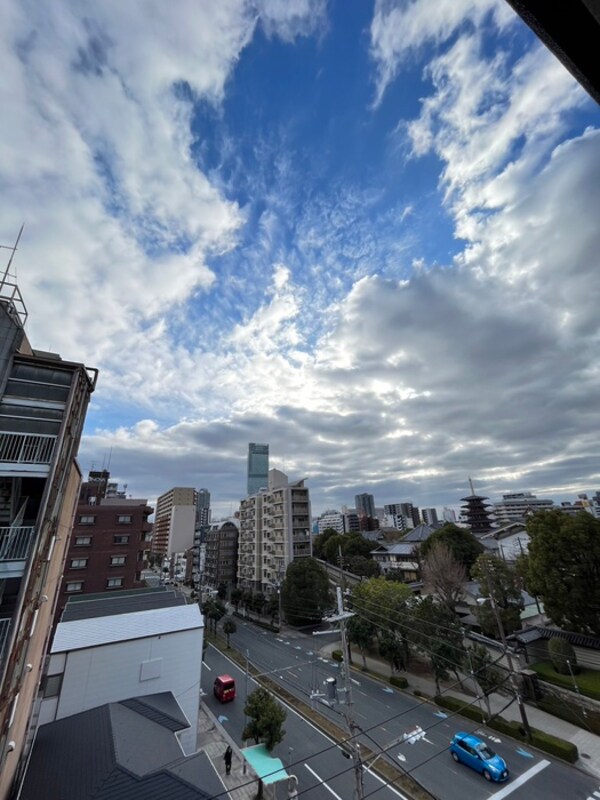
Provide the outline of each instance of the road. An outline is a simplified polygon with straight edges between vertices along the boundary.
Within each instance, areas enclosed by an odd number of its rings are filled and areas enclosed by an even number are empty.
[[[298,794],[312,800],[348,800],[354,796],[355,781],[351,763],[335,743],[286,705],[288,715],[284,727],[286,732],[283,742],[274,749],[273,755],[281,759],[290,774],[294,774],[298,779]],[[202,680],[203,700],[238,745],[242,746],[241,733],[244,726],[245,674],[221,652],[209,645],[202,670]],[[403,800],[404,795],[387,786],[369,770],[365,770],[364,777],[365,796],[377,800]],[[232,675],[236,680],[238,695],[233,702],[222,704],[212,695],[212,684],[216,675],[225,673]],[[258,685],[249,677],[248,684],[248,694]]]
[[[515,800],[550,800],[598,800],[600,796],[600,782],[577,769],[504,736],[462,719],[457,722],[452,715],[407,694],[393,689],[358,673],[352,673],[355,719],[364,732],[364,742],[375,752],[378,747],[416,779],[441,800],[502,800],[505,796]],[[238,630],[231,638],[232,645],[242,653],[248,652],[250,663],[306,702],[310,702],[311,690],[323,691],[325,678],[338,676],[339,664],[316,656],[323,639],[295,633],[288,639],[237,619]],[[489,784],[479,775],[466,767],[453,763],[448,751],[449,740],[457,730],[477,731],[507,761],[511,779],[505,784]],[[344,728],[343,707],[336,703],[334,708],[327,707],[322,699],[313,701],[323,713]],[[296,756],[310,752],[301,744],[292,745]],[[342,798],[353,796],[341,793]]]

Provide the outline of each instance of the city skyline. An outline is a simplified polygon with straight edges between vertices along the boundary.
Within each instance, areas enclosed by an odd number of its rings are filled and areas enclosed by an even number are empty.
[[[307,478],[314,512],[351,503],[357,493],[373,494],[378,505],[410,500],[420,507],[458,506],[472,475],[477,491],[493,500],[515,490],[560,500],[598,490],[600,376],[594,367],[599,337],[596,253],[600,252],[600,113],[597,106],[503,0],[459,0],[437,4],[383,0],[239,0],[202,6],[183,0],[176,15],[154,0],[140,14],[113,0],[95,6],[8,1],[1,36],[4,63],[3,100],[12,113],[0,132],[0,185],[5,200],[0,245],[10,246],[26,223],[12,266],[29,312],[26,332],[35,347],[99,367],[99,380],[89,409],[79,459],[83,473],[110,461],[111,474],[134,495],[154,500],[171,486],[208,487],[215,518],[235,510],[246,489],[247,442],[269,442],[272,465],[297,479]]]

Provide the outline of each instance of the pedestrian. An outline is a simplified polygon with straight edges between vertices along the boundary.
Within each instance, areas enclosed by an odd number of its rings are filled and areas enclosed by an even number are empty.
[[[229,775],[231,771],[232,759],[232,748],[228,745],[224,755],[224,759],[226,768],[226,774]]]

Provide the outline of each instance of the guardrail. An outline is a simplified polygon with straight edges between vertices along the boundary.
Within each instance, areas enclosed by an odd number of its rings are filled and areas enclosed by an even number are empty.
[[[50,464],[52,458],[57,437],[52,435],[0,432],[0,462],[28,464]]]
[[[35,529],[32,525],[22,527],[0,527],[0,561],[19,561],[27,559],[34,539]]]

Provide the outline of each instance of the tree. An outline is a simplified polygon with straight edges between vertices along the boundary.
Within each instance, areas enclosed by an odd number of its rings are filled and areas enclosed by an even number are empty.
[[[467,577],[466,567],[455,559],[449,546],[442,541],[438,541],[430,548],[423,564],[423,578],[428,589],[435,594],[451,613],[455,613],[456,605],[462,593],[463,587]]]
[[[525,564],[526,585],[529,592],[543,599],[545,611],[556,625],[571,631],[600,636],[600,521],[583,511],[572,517],[556,509],[536,514],[527,521],[527,528],[530,538]]]
[[[242,739],[253,739],[257,745],[262,741],[270,752],[283,739],[285,732],[282,726],[287,716],[286,712],[268,691],[262,687],[258,687],[248,697],[244,707],[244,714],[249,718],[242,734]]]
[[[282,605],[286,618],[291,625],[299,626],[320,623],[325,612],[331,605],[329,582],[326,570],[314,558],[302,558],[291,562],[288,567],[281,588]]]
[[[493,664],[492,657],[490,653],[484,645],[476,644],[467,649],[467,657],[472,676],[479,686],[484,696],[488,712],[488,716],[491,716],[491,710],[489,700],[489,695],[498,690],[506,681],[506,673]]]
[[[223,631],[227,638],[227,648],[231,647],[230,646],[230,635],[235,633],[237,631],[237,627],[236,623],[231,616],[226,616],[223,622]]]
[[[252,599],[252,609],[258,614],[262,614],[266,601],[266,597],[264,593],[259,591],[260,592],[255,593]]]
[[[352,610],[364,620],[372,624],[376,632],[381,653],[382,644],[387,655],[382,654],[390,663],[393,670],[398,663],[404,669],[408,662],[409,655],[406,625],[410,618],[409,602],[412,597],[412,592],[406,584],[390,581],[383,577],[378,577],[362,581],[352,589],[351,598]]]
[[[366,651],[372,646],[375,635],[375,626],[368,620],[359,615],[355,615],[348,620],[347,629],[348,640],[352,643],[357,645],[361,653],[363,660],[363,667],[366,671]]]
[[[333,537],[338,535],[338,532],[333,528],[326,528],[322,533],[316,536],[313,540],[313,556],[318,559],[325,560],[324,548],[328,540]]]
[[[521,620],[520,615],[524,607],[519,577],[516,570],[494,555],[480,555],[473,568],[473,577],[479,581],[481,597],[484,601],[478,605],[475,611],[479,624],[485,635],[497,638],[500,636],[494,603],[500,617],[505,634],[508,635],[521,628]]]
[[[392,675],[397,670],[406,669],[406,650],[402,641],[395,633],[388,631],[384,631],[380,637],[379,648],[379,653],[390,665]]]
[[[222,601],[226,600],[227,594],[227,583],[223,582],[222,582],[218,584],[217,593],[217,597]]]
[[[328,539],[323,548],[325,559],[329,564],[340,566],[340,561],[339,554],[341,550],[344,563],[354,556],[361,556],[368,558],[374,547],[374,543],[366,539],[359,533],[351,533],[347,534],[339,534]]]
[[[373,559],[358,555],[350,557],[347,563],[347,570],[354,575],[368,577],[377,577],[380,573],[380,567]]]
[[[220,601],[210,599],[201,607],[204,614],[209,621],[209,624],[212,623],[213,632],[216,634],[217,625],[220,620],[226,613],[226,608]]]
[[[279,597],[277,593],[273,593],[268,596],[266,603],[265,610],[266,615],[270,617],[270,624],[273,625],[276,618],[278,619],[279,615]]]
[[[414,605],[412,630],[409,635],[411,642],[429,659],[435,680],[437,693],[440,694],[440,681],[448,677],[449,671],[453,671],[459,683],[461,682],[459,671],[463,667],[465,656],[465,650],[462,629],[453,612],[441,603],[436,603],[432,596],[428,596],[417,601]]]
[[[548,641],[548,650],[554,669],[560,674],[565,674],[578,673],[579,669],[576,656],[574,649],[569,641],[560,637],[554,637]]]
[[[421,559],[425,559],[433,547],[438,543],[444,543],[450,550],[455,560],[464,565],[467,574],[471,574],[471,569],[477,558],[484,550],[483,546],[469,530],[459,527],[451,523],[447,523],[428,537],[419,547]]]
[[[238,587],[234,587],[231,591],[231,602],[237,612],[239,607],[242,600],[243,594],[242,589]]]

